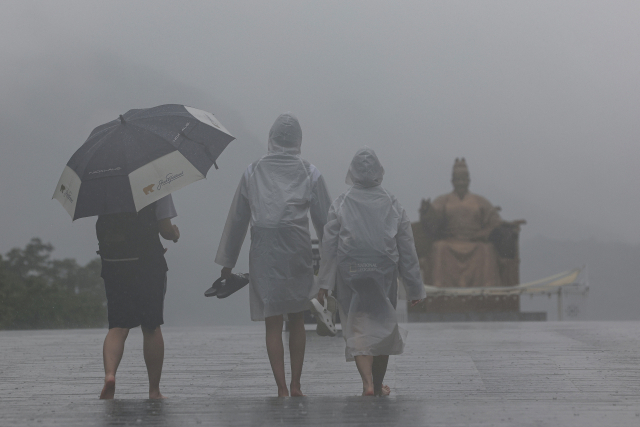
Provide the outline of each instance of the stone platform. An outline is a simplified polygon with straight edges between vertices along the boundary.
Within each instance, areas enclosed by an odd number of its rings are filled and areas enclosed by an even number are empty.
[[[164,401],[146,400],[146,374],[142,358],[140,330],[131,332],[118,376],[116,401],[97,400],[103,378],[101,352],[105,330],[0,332],[0,426],[195,426],[199,425],[314,426],[640,426],[640,322],[471,322],[406,324],[410,332],[405,354],[391,358],[385,383],[393,389],[391,398],[366,398],[358,396],[362,386],[355,365],[344,361],[344,341],[340,338],[324,338],[309,332],[303,382],[306,398],[274,398],[275,388],[264,346],[263,325],[201,328],[165,328],[166,358],[161,391],[170,398]]]
[[[547,317],[547,312],[530,312],[506,311],[504,312],[455,312],[451,313],[439,312],[408,312],[408,318],[409,322],[484,322],[507,321],[546,321]]]

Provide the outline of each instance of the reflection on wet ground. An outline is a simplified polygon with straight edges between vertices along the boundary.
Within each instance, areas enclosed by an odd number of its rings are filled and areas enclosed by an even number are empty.
[[[213,402],[199,398],[190,400],[182,399],[160,401],[140,400],[116,400],[104,403],[103,422],[98,424],[105,426],[137,425],[152,426],[197,425],[235,425],[262,426],[283,425],[287,426],[328,425],[421,425],[424,420],[424,403],[418,399],[403,399],[397,398],[373,399],[356,396],[346,397],[326,397],[290,399],[271,397],[242,400],[235,398],[221,398]]]
[[[142,359],[140,331],[131,333],[118,377],[116,401],[98,401],[102,378],[101,346],[105,330],[0,332],[0,425],[75,426],[173,426],[194,425],[317,426],[463,425],[476,426],[640,426],[640,322],[549,323],[487,323],[411,324],[406,354],[391,358],[386,382],[393,390],[391,398],[368,398],[357,396],[361,386],[354,364],[344,362],[344,340],[309,334],[303,381],[306,398],[274,398],[275,388],[266,354],[262,325],[209,328],[165,328],[166,358],[161,391],[170,398],[160,402],[146,399],[146,373]]]

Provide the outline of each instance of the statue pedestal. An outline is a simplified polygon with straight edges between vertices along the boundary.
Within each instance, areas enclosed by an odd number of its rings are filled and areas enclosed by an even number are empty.
[[[546,312],[534,312],[526,313],[520,312],[520,299],[518,295],[510,295],[506,296],[434,296],[428,297],[421,303],[413,307],[408,307],[408,322],[434,322],[477,321],[546,321]]]

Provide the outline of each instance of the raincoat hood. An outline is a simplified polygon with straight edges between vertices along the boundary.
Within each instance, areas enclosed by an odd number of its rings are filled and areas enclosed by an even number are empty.
[[[291,112],[287,112],[280,115],[276,120],[272,126],[269,133],[268,148],[268,153],[280,153],[296,155],[300,155],[301,151],[302,131],[297,118]]]
[[[366,188],[378,186],[382,183],[384,172],[384,170],[373,149],[366,147],[365,148],[358,150],[353,159],[352,160],[346,179],[347,184],[359,187]]]

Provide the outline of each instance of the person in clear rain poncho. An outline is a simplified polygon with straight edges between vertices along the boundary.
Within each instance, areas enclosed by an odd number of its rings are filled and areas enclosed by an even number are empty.
[[[336,288],[338,305],[346,347],[345,353],[347,361],[355,361],[363,382],[363,395],[389,395],[390,388],[382,384],[390,354],[402,354],[407,333],[399,327],[396,314],[398,277],[403,281],[408,300],[414,305],[426,296],[422,281],[410,222],[405,211],[396,198],[381,186],[384,170],[373,150],[369,148],[358,150],[351,163],[346,180],[351,187],[334,201],[330,208],[322,239],[321,262],[318,280],[318,299],[322,304],[329,291]]]
[[[282,339],[283,315],[288,315],[290,329],[289,342],[292,380],[290,386],[292,396],[301,396],[300,379],[304,357],[306,339],[303,312],[308,306],[314,280],[311,239],[309,229],[309,213],[319,239],[321,239],[331,201],[322,175],[312,164],[300,158],[302,133],[298,120],[291,113],[284,113],[277,118],[269,133],[268,154],[252,164],[245,170],[232,203],[215,260],[216,264],[223,265],[222,277],[228,277],[235,265],[249,225],[251,223],[250,274],[250,307],[251,317],[253,321],[265,320],[267,351],[280,396],[288,396],[284,367],[284,351]]]

